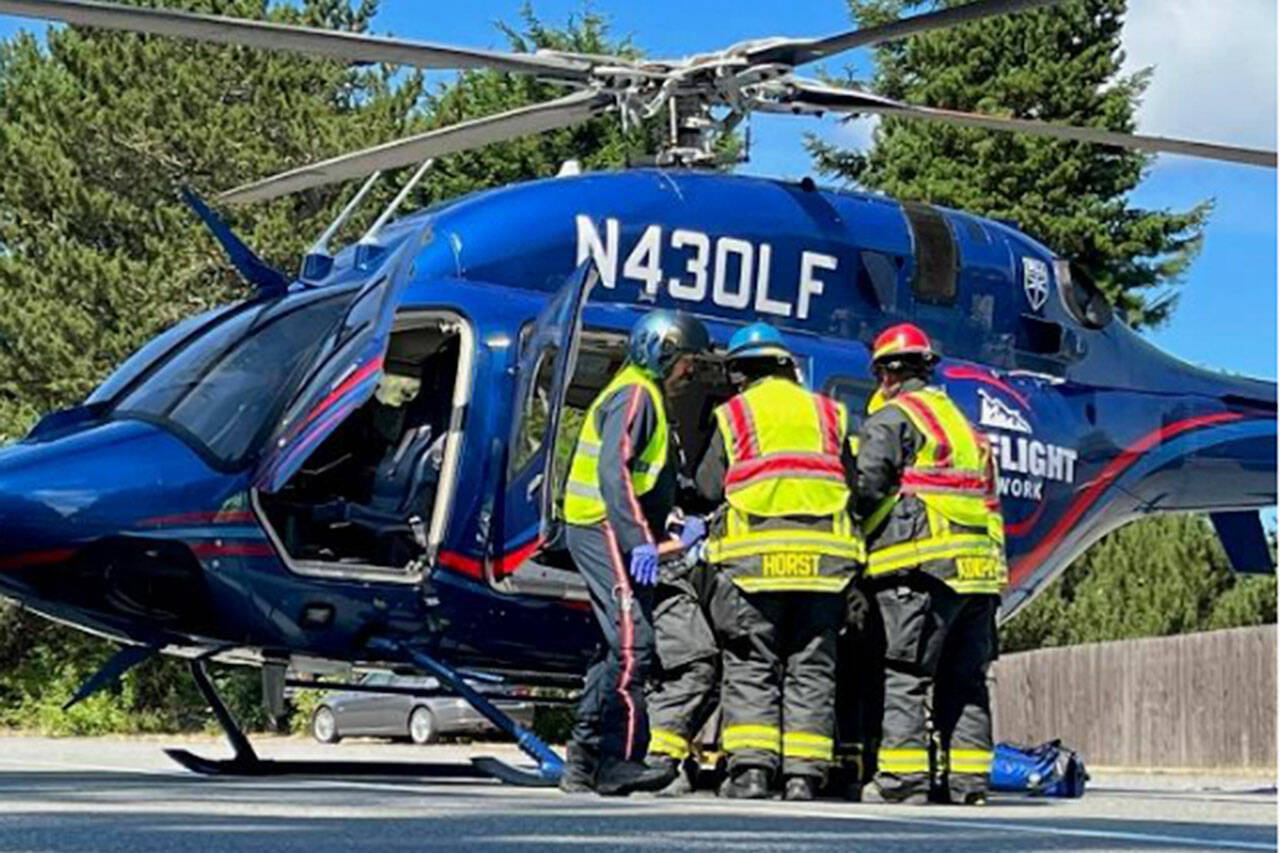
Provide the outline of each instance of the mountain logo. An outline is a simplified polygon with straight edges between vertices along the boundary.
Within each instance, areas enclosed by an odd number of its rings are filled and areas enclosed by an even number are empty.
[[[985,426],[1031,434],[1032,429],[1030,424],[1022,413],[999,398],[992,395],[981,389],[977,389],[980,397],[980,423]]]
[[[1047,300],[1049,292],[1049,273],[1047,264],[1038,259],[1023,257],[1023,268],[1024,292],[1031,309],[1037,312],[1043,307]]]

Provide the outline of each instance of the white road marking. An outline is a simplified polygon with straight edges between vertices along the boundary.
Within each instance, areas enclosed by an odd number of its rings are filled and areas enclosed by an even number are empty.
[[[841,813],[815,810],[791,809],[787,813],[793,815],[953,828],[970,828],[1020,832],[1044,835],[1164,844],[1221,849],[1273,851],[1277,849],[1275,844],[1116,830],[1093,830],[964,818],[953,819],[913,817],[860,813]]]

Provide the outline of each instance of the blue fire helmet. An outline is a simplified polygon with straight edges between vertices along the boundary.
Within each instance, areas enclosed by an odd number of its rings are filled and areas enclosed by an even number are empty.
[[[629,361],[642,369],[659,378],[666,377],[680,355],[703,352],[710,348],[709,335],[704,325],[689,314],[664,310],[656,310],[647,314],[638,321],[631,332],[627,353]]]
[[[727,353],[727,360],[732,361],[737,359],[758,358],[767,358],[786,359],[794,362],[794,357],[780,332],[768,323],[756,322],[739,330],[732,336]]]

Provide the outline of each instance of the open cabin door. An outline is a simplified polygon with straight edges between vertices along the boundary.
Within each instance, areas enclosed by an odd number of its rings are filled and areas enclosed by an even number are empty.
[[[338,426],[372,396],[383,373],[383,364],[400,295],[410,276],[400,268],[406,252],[391,252],[360,289],[343,320],[317,352],[316,360],[299,392],[292,398],[266,444],[254,477],[254,485],[260,492],[275,493],[295,474],[308,458]]]
[[[500,539],[493,565],[494,581],[513,573],[521,562],[554,537],[556,530],[556,497],[572,446],[560,441],[565,397],[577,363],[584,305],[599,276],[595,264],[589,260],[573,272],[563,287],[557,292],[522,337],[518,360],[518,379],[508,443],[506,478]]]

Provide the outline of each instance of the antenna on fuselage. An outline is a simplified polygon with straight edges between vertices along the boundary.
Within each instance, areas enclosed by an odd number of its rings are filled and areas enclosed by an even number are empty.
[[[303,259],[301,277],[302,281],[317,281],[326,277],[332,270],[334,259],[329,252],[329,243],[339,229],[351,216],[381,176],[381,171],[376,171],[366,181],[334,220],[321,235]]]
[[[360,239],[356,249],[356,265],[361,266],[377,257],[383,247],[377,243],[378,233],[407,197],[412,190],[420,181],[434,161],[434,158],[429,158],[423,163]]]

